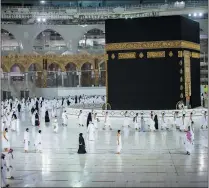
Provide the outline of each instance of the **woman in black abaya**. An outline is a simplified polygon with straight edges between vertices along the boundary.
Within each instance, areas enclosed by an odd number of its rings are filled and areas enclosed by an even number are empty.
[[[45,115],[45,123],[46,123],[50,122],[48,110],[46,110]]]
[[[85,143],[84,139],[82,135],[84,134],[80,133],[79,136],[79,145],[78,154],[83,154],[87,153],[85,149]]]
[[[92,123],[92,115],[90,111],[87,118],[87,129],[89,124],[91,121]]]
[[[158,119],[156,114],[154,118],[155,125],[155,129],[158,130]]]

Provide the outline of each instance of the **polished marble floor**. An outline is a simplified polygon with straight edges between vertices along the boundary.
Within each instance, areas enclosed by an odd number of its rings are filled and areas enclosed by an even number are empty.
[[[112,123],[113,131],[103,131],[101,122],[96,133],[96,139],[93,143],[86,140],[88,154],[82,155],[77,155],[78,143],[78,134],[83,131],[85,139],[86,135],[86,127],[77,127],[77,119],[70,117],[67,128],[60,125],[57,134],[53,132],[52,126],[41,121],[43,153],[35,153],[34,140],[38,129],[31,125],[29,116],[26,112],[21,115],[20,124],[16,133],[10,133],[11,145],[14,150],[14,174],[15,180],[8,180],[11,187],[208,187],[208,130],[200,130],[200,121],[196,118],[195,142],[190,156],[185,155],[183,141],[184,133],[179,132],[174,129],[168,132],[164,131],[154,132],[136,132],[133,128],[125,138],[122,132],[123,149],[121,155],[116,155],[116,132],[121,124],[116,120]],[[31,143],[29,149],[29,153],[24,153],[23,142],[23,132],[27,126],[30,130],[30,135]]]

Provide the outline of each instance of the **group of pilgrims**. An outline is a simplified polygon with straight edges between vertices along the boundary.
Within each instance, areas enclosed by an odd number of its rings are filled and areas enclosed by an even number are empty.
[[[13,179],[12,172],[13,149],[11,149],[8,131],[15,132],[18,128],[21,120],[19,119],[21,112],[29,112],[31,120],[31,125],[38,127],[37,133],[34,144],[36,152],[42,152],[42,133],[39,120],[44,119],[45,123],[52,123],[53,131],[54,133],[58,133],[59,126],[58,117],[60,117],[62,121],[62,126],[67,126],[69,123],[69,115],[66,110],[66,108],[72,105],[80,104],[105,103],[105,96],[93,96],[89,97],[84,95],[82,96],[73,96],[66,98],[49,100],[42,97],[38,98],[31,98],[19,100],[17,98],[13,100],[12,99],[6,100],[1,102],[1,108],[2,112],[1,117],[1,123],[3,136],[2,137],[2,147],[3,151],[2,156],[2,176],[3,182],[7,186],[5,178]],[[121,130],[117,130],[117,141],[116,139],[117,147],[117,154],[121,154],[122,146],[121,132],[123,132],[125,137],[128,135],[131,128],[141,132],[150,131],[154,132],[160,130],[171,130],[175,128],[182,132],[185,132],[185,139],[184,143],[187,156],[190,155],[191,147],[194,142],[194,126],[195,122],[193,119],[193,112],[190,113],[188,118],[185,113],[175,112],[172,118],[165,116],[164,112],[160,115],[152,111],[149,116],[145,115],[143,112],[137,113],[133,116],[129,115],[126,110],[123,117],[123,122],[121,126]],[[101,123],[100,115],[98,118],[97,112],[93,110],[86,114],[81,109],[77,117],[78,127],[87,127],[87,139],[91,142],[95,141],[95,136],[100,124],[103,124],[102,130],[107,130],[105,129],[113,130],[110,116],[108,111],[105,112],[104,121]],[[29,128],[25,128],[23,141],[25,154],[28,152],[30,143],[30,135]],[[80,133],[78,143],[79,145],[78,154],[82,154],[87,153],[83,133]],[[207,111],[205,111],[202,117],[200,128],[207,128],[208,120]]]
[[[158,116],[156,112],[151,111],[149,118],[142,112],[140,114],[136,113],[132,118],[127,111],[124,113],[123,122],[121,128],[124,134],[124,137],[128,137],[130,129],[132,128],[136,131],[143,132],[148,131],[155,132],[161,130],[165,130],[169,131],[175,128],[181,132],[185,132],[184,145],[185,145],[186,155],[190,155],[192,145],[194,144],[194,128],[195,122],[193,118],[193,112],[190,113],[188,118],[183,111],[181,116],[179,111],[175,111],[173,117],[166,117],[164,112],[162,112],[161,116],[158,121]],[[98,128],[98,123],[101,120],[97,117],[97,113],[93,111],[88,113],[87,120],[81,109],[78,116],[78,125],[83,127],[86,121],[88,135],[87,139],[90,141],[95,141],[95,133]],[[200,129],[208,129],[208,120],[207,111],[204,112],[201,118]],[[106,128],[112,129],[111,123],[108,111],[106,111],[102,130],[106,130]],[[118,130],[117,135],[117,152],[119,155],[122,149],[121,134],[121,130]],[[81,148],[84,148],[85,143],[81,133],[80,138],[82,138],[82,145],[79,141],[79,145],[81,145]],[[80,149],[79,152],[82,153],[86,153],[86,149]]]

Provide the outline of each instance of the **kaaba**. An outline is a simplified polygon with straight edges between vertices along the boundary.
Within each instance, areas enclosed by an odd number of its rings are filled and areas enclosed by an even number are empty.
[[[177,103],[189,101],[192,108],[200,106],[200,42],[199,23],[181,16],[165,16],[161,17],[156,17],[129,19],[116,19],[106,20],[105,25],[106,44],[105,48],[106,52],[105,56],[107,73],[107,80],[106,84],[107,100],[113,110],[165,110],[176,109]]]

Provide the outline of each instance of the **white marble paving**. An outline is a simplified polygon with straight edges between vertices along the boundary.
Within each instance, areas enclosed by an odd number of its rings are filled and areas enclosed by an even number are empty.
[[[42,120],[41,124],[43,149],[42,153],[35,153],[34,141],[38,128],[32,127],[28,113],[21,115],[20,125],[17,132],[10,132],[11,146],[14,150],[14,174],[15,180],[7,180],[11,187],[120,187],[200,187],[208,187],[208,130],[199,130],[200,124],[199,119],[195,118],[195,142],[190,156],[185,155],[183,140],[184,133],[179,132],[174,129],[168,132],[164,131],[152,132],[137,132],[131,128],[128,137],[124,138],[122,131],[122,135],[123,149],[121,155],[116,155],[116,132],[121,126],[120,121],[114,120],[112,124],[113,130],[102,130],[102,123],[100,123],[95,142],[89,142],[85,139],[88,153],[84,155],[77,155],[78,143],[78,133],[83,132],[86,139],[86,127],[78,127],[76,118],[71,117],[67,127],[60,126],[57,134],[53,133],[53,129],[51,125],[46,125]],[[23,142],[23,133],[26,127],[29,128],[31,143],[29,149],[29,153],[24,153]]]

